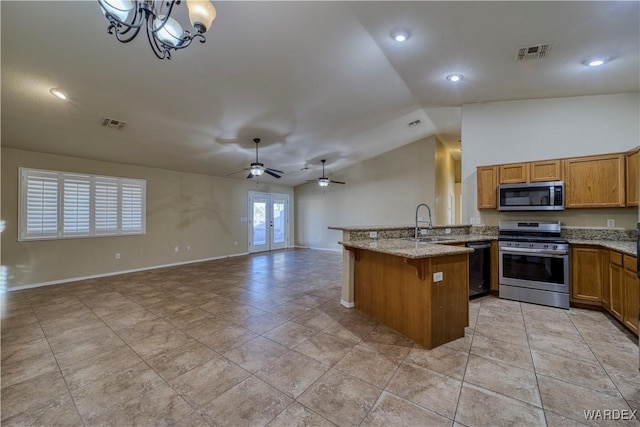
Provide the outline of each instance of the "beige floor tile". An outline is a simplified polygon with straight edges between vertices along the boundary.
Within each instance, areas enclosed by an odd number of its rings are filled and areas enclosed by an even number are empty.
[[[439,414],[447,418],[453,419],[454,417],[461,385],[461,380],[456,379],[409,363],[403,363],[394,375],[385,390]]]
[[[1,414],[3,426],[6,420],[26,412],[39,412],[44,408],[50,407],[50,401],[58,401],[60,396],[68,394],[63,378],[59,371],[54,371],[33,377],[21,382],[2,388],[1,393],[2,410]]]
[[[133,343],[130,343],[130,347],[144,359],[147,360],[157,355],[185,345],[192,339],[187,335],[177,329],[173,329],[168,331],[155,334]]]
[[[140,323],[159,320],[158,316],[146,310],[137,310],[132,312],[116,314],[102,317],[102,320],[115,331],[128,330],[128,334],[135,329],[135,325]]]
[[[201,407],[251,375],[250,373],[244,370],[222,357],[215,357],[207,362],[169,381],[169,384],[191,405],[195,407]]]
[[[638,350],[638,342],[637,338],[632,338],[630,334],[617,330],[613,332],[602,332],[594,330],[584,329],[580,333],[588,345],[609,345],[614,346],[623,351],[634,352]]]
[[[403,360],[409,352],[410,348],[372,343],[361,343],[356,346],[339,361],[333,366],[337,369],[380,388],[384,388]]]
[[[334,369],[331,369],[317,381],[296,400],[328,420],[339,425],[356,425],[362,422],[366,415],[380,395],[381,389],[364,382]]]
[[[445,344],[443,346],[459,351],[469,353],[472,343],[474,335],[473,334],[473,329],[466,327],[465,330],[465,336]]]
[[[546,409],[565,417],[570,418],[579,422],[589,424],[593,424],[585,419],[585,411],[590,410],[604,409],[619,410],[629,410],[630,408],[624,399],[609,394],[596,391],[545,376],[538,375],[538,382],[543,404]],[[621,422],[620,425],[626,425]]]
[[[336,322],[339,318],[339,316],[333,315],[324,311],[320,308],[309,310],[309,311],[295,318],[295,322],[299,323],[305,326],[313,329],[320,330],[324,329],[334,322]]]
[[[254,377],[250,377],[218,397],[202,408],[202,416],[213,426],[244,426],[265,425],[272,420],[291,403],[292,399],[264,382]],[[261,402],[257,406],[256,402]]]
[[[19,314],[13,314],[11,317],[7,316],[7,312],[3,313],[3,317],[1,323],[1,331],[3,335],[9,333],[13,329],[18,329],[39,324],[38,319],[33,311],[32,312],[28,305],[29,311],[23,312]]]
[[[295,322],[289,321],[264,334],[264,337],[290,348],[294,347],[317,333],[317,330],[309,328]]]
[[[126,402],[98,415],[87,422],[87,426],[109,426],[118,427],[127,425],[142,426],[170,426],[189,415],[193,412],[192,408],[170,387],[163,383]]]
[[[206,312],[207,316],[193,321],[179,327],[184,332],[194,338],[198,339],[214,333],[221,330],[232,326],[232,324],[216,317]]]
[[[250,317],[239,323],[239,325],[250,330],[255,333],[259,334],[263,334],[274,329],[279,326],[289,321],[286,318],[266,312],[266,313],[255,316]]]
[[[569,311],[568,315],[575,327],[582,331],[583,330],[592,330],[607,333],[613,333],[618,332],[618,328],[615,324],[615,321],[609,316],[601,312],[592,312],[585,310],[574,309]]]
[[[6,330],[3,328],[1,334],[1,342],[2,346],[11,346],[9,345],[24,343],[45,337],[43,330],[38,323],[32,325]]]
[[[198,337],[198,340],[220,354],[222,354],[259,336],[247,329],[235,325],[231,325],[224,328],[215,330],[213,333]]]
[[[42,338],[24,343],[18,343],[11,345],[2,345],[2,364],[1,377],[2,389],[15,384],[45,374],[53,372],[58,372],[58,365],[50,349],[46,339]]]
[[[116,373],[80,387],[76,389],[71,389],[71,394],[75,402],[77,409],[85,422],[104,412],[112,407],[126,402],[152,388],[160,384],[163,380],[156,374],[144,363],[139,363]]]
[[[209,423],[205,421],[205,420],[197,411],[192,411],[189,415],[173,424],[176,427],[210,427]]]
[[[364,426],[377,426],[381,427],[394,426],[435,426],[450,427],[452,424],[452,420],[441,416],[437,414],[387,392],[384,391],[361,425]]]
[[[170,380],[196,367],[201,365],[218,356],[218,354],[206,346],[193,339],[189,339],[185,344],[165,351],[146,361],[152,369],[165,380]]]
[[[405,360],[407,362],[425,368],[462,380],[466,368],[469,355],[468,353],[455,350],[445,346],[440,346],[430,350],[420,346],[415,346],[408,354]]]
[[[533,371],[518,368],[502,363],[471,354],[464,379],[465,383],[470,383],[484,388],[522,401],[538,407],[542,407],[536,377]]]
[[[257,337],[226,352],[224,356],[248,371],[255,373],[268,365],[276,359],[287,352],[287,348],[275,342],[262,337]]]
[[[599,363],[593,364],[553,354],[534,350],[532,353],[536,374],[542,375],[579,385],[597,391],[608,393],[614,396],[620,396],[619,392],[605,371]]]
[[[370,343],[376,343],[411,348],[415,345],[414,341],[402,334],[387,326],[380,324],[373,329],[366,337],[363,341]]]
[[[120,346],[113,350],[107,351],[81,361],[63,369],[62,373],[69,388],[74,390],[87,385],[95,381],[103,379],[114,375],[142,362],[142,359],[132,350],[126,346]]]
[[[102,318],[107,316],[112,317],[124,314],[132,313],[132,312],[145,310],[145,308],[126,298],[125,300],[116,304],[107,305],[99,307],[93,308],[92,307],[92,311],[98,316]]]
[[[473,343],[471,347],[471,353],[482,357],[500,362],[514,367],[534,371],[531,355],[531,352],[529,348],[503,341],[494,339],[477,334],[473,337]]]
[[[578,330],[571,321],[535,320],[528,320],[526,323],[527,332],[530,334],[544,335],[558,337],[571,337],[578,340],[581,340],[580,334]]]
[[[578,427],[587,426],[587,424],[584,424],[570,418],[556,414],[550,411],[544,411],[547,425],[549,427]]]
[[[304,305],[290,302],[286,302],[286,303],[271,307],[265,310],[269,312],[291,320],[305,313],[311,309]]]
[[[531,350],[542,351],[591,363],[598,363],[590,348],[582,339],[576,339],[572,336],[557,336],[541,335],[532,333],[528,336]]]
[[[477,321],[486,320],[507,325],[511,328],[514,328],[524,330],[525,326],[523,316],[521,312],[517,311],[507,311],[497,310],[493,308],[488,309],[481,307],[478,317]]]
[[[297,426],[320,427],[331,427],[336,425],[329,421],[297,402],[294,401],[272,421],[268,425],[268,427],[284,427]]]
[[[480,335],[497,340],[505,341],[515,345],[518,345],[528,347],[527,335],[523,329],[513,328],[501,322],[496,322],[487,318],[479,317],[475,329],[474,336]]]
[[[175,330],[177,329],[174,327],[165,320],[157,317],[152,312],[151,314],[155,317],[135,323],[134,324],[126,328],[119,330],[118,334],[126,343],[131,344],[142,340],[151,336]]]
[[[299,352],[320,362],[330,366],[334,365],[338,361],[348,353],[354,345],[350,342],[328,334],[321,332],[295,347],[294,350]]]
[[[459,404],[455,416],[455,421],[467,426],[533,426],[537,427],[545,425],[544,411],[540,408],[526,403],[465,382],[461,391]]]
[[[293,398],[297,398],[302,393],[321,376],[328,370],[327,366],[315,360],[294,351],[289,351],[276,359],[264,368],[258,371],[255,375],[267,383]]]
[[[102,323],[90,328],[76,328],[54,335],[47,335],[47,339],[54,352],[59,352],[65,348],[71,347],[79,342],[90,340],[107,340],[118,336],[116,334],[111,328]]]
[[[82,422],[74,403],[66,390],[58,396],[45,401],[41,401],[30,406],[27,410],[5,418],[4,412],[5,406],[3,403],[3,417],[1,422],[4,427],[14,426],[18,427],[29,426],[81,426]]]

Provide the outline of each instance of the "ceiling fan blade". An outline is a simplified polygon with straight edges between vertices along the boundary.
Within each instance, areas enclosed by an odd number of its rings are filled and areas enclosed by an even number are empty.
[[[244,169],[225,175],[225,177],[237,174],[245,171],[249,169],[248,168],[244,168]]]
[[[330,180],[331,183],[340,184],[347,184],[344,182],[336,181],[332,180]]]
[[[265,169],[265,171],[264,172],[278,179],[282,178],[281,177],[281,176],[271,171],[274,171],[271,169]]]
[[[250,173],[249,173],[247,177],[247,179],[252,179],[254,175]]]
[[[283,171],[270,168],[267,168],[265,169],[275,173],[282,175],[286,174]]]

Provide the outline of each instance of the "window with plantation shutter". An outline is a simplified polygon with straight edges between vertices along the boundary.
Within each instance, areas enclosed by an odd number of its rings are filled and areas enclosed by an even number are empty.
[[[63,227],[62,232],[63,236],[89,236],[91,231],[91,209],[90,207],[91,193],[90,189],[91,185],[89,176],[73,175],[63,175],[63,203],[62,207]]]
[[[97,177],[95,179],[95,233],[101,235],[118,233],[118,180],[113,178]]]
[[[140,233],[144,232],[143,212],[144,212],[144,199],[142,195],[144,194],[144,181],[140,180],[131,180],[123,179],[121,185],[121,230],[123,234],[136,233]]]
[[[28,240],[108,236],[130,234],[144,234],[146,230],[146,181],[138,179],[87,175],[81,174],[20,168],[20,192],[19,241]]]
[[[21,234],[27,238],[53,238],[58,237],[58,174],[44,171],[36,173],[28,174],[24,171],[21,171],[22,182],[21,189],[22,223],[20,227]]]

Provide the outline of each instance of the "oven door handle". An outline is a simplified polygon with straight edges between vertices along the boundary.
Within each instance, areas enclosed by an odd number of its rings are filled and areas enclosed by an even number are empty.
[[[500,251],[502,253],[519,255],[527,253],[536,255],[537,256],[545,256],[559,258],[568,255],[568,251],[561,250],[557,250],[537,249],[513,248],[502,248],[501,246]]]

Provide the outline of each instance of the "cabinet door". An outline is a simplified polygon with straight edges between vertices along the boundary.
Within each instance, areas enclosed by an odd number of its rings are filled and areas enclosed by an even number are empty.
[[[565,208],[588,208],[625,207],[624,174],[624,154],[607,155],[584,157],[564,160],[565,194]]]
[[[623,306],[622,300],[623,296],[623,270],[622,266],[611,263],[609,265],[609,278],[611,290],[610,313],[620,320],[622,320]]]
[[[639,301],[638,278],[635,272],[630,270],[624,269],[623,294],[623,323],[636,334],[638,334],[638,322],[639,320],[638,315]]]
[[[491,241],[491,251],[490,288],[491,291],[499,291],[499,258],[498,245],[497,241]]]
[[[597,305],[601,305],[602,285],[601,252],[600,248],[585,246],[576,246],[571,247],[571,300],[577,302]]]
[[[610,261],[609,252],[611,252],[607,249],[601,249],[601,266],[603,274],[602,277],[602,305],[608,310],[610,310],[611,292],[611,287],[609,273],[609,265]]]
[[[561,160],[551,160],[547,161],[532,162],[529,165],[530,182],[537,182],[558,181],[562,181],[562,175]]]
[[[626,153],[626,206],[638,206],[638,184],[639,176],[638,172],[639,168],[639,148]]]
[[[477,167],[477,209],[497,209],[497,166],[489,166],[487,167]]]
[[[529,174],[529,165],[526,163],[521,163],[517,164],[508,164],[499,166],[499,184],[523,183],[528,182]]]

